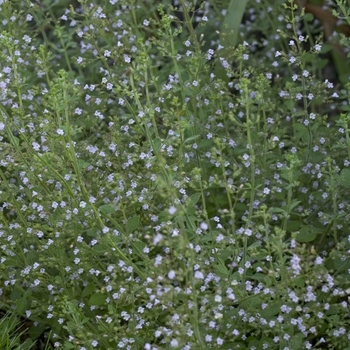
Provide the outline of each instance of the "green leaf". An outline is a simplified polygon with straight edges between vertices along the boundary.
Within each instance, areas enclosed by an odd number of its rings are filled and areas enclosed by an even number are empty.
[[[343,58],[345,53],[340,50],[339,52],[336,48],[337,47],[333,47],[331,52],[333,60],[338,76],[339,80],[344,84],[349,81],[350,71],[350,67],[347,60]]]
[[[195,140],[201,136],[199,135],[193,135],[195,136],[191,136],[184,141],[184,144],[190,143],[190,142]]]
[[[28,302],[27,298],[23,297],[19,299],[18,299],[16,303],[16,308],[18,313],[22,313],[26,310],[28,306]]]
[[[106,252],[106,246],[102,244],[95,244],[92,248],[92,249],[94,252],[99,254],[102,255]]]
[[[278,213],[287,214],[287,212],[281,208],[273,207],[268,210],[271,212]]]
[[[81,159],[80,159],[77,161],[78,169],[81,170],[85,168],[91,164],[87,162],[86,162]]]
[[[140,222],[140,218],[139,216],[135,216],[131,218],[127,221],[127,223],[126,227],[128,232],[132,232],[138,228]]]
[[[218,255],[218,256],[220,260],[220,262],[224,262],[225,261],[230,257],[232,256],[232,250],[222,250]]]
[[[344,168],[343,170],[342,168],[341,174],[336,177],[336,181],[341,185],[347,188],[350,188],[350,169]]]
[[[303,288],[305,287],[305,282],[304,278],[298,278],[294,280],[293,283],[294,285],[298,287]]]
[[[16,287],[12,289],[10,296],[11,300],[14,301],[20,299],[22,296],[22,291],[17,287]]]
[[[201,193],[196,193],[190,196],[190,200],[192,204],[193,205],[194,205],[198,202],[201,197]]]
[[[95,291],[96,288],[94,284],[91,283],[87,285],[84,289],[82,293],[82,297],[85,297],[91,294]]]
[[[98,229],[96,228],[91,228],[87,230],[87,235],[91,237],[95,237],[98,231]]]
[[[338,258],[334,259],[334,266],[338,273],[342,271],[348,271],[350,267],[350,261],[349,259],[345,259],[345,260],[342,258]]]
[[[248,297],[247,299],[241,301],[241,306],[244,308],[249,308],[253,309],[256,308],[261,308],[261,303],[262,303],[260,298],[256,296],[252,297]]]
[[[314,18],[313,14],[311,13],[305,13],[304,17],[302,18],[307,22],[313,22]]]
[[[115,212],[115,210],[113,206],[114,205],[109,204],[105,204],[101,206],[100,205],[99,210],[102,212],[106,214],[110,214]]]
[[[40,337],[41,334],[43,334],[47,327],[47,325],[43,323],[39,323],[39,324],[31,326],[30,329],[29,334],[32,339],[36,339]]]
[[[18,146],[20,142],[18,137],[14,136],[13,135],[14,146]]]
[[[96,306],[100,306],[105,304],[106,302],[106,295],[105,295],[101,293],[96,293],[92,295],[89,300],[88,303],[91,307],[92,305]]]
[[[212,140],[208,139],[204,139],[206,140],[201,140],[198,144],[198,149],[203,150],[203,149],[207,149],[208,147],[212,145]]]
[[[213,238],[213,236],[209,233],[205,233],[207,234],[202,234],[200,237],[200,241],[203,243],[211,242]]]
[[[160,151],[162,144],[161,139],[157,137],[153,142],[154,144],[154,152],[157,153]]]
[[[223,264],[219,264],[215,266],[215,271],[220,275],[224,276],[228,276],[229,272],[225,265]]]
[[[307,127],[303,124],[299,123],[295,123],[293,126],[296,138],[301,140],[306,143],[308,142],[308,132]]]
[[[287,231],[290,232],[294,232],[300,229],[301,223],[299,221],[295,221],[291,220],[292,221],[288,221],[287,226]]]
[[[140,241],[134,241],[132,245],[135,250],[136,250],[138,255],[142,258],[146,257],[145,256],[144,251],[143,253],[143,249],[147,246],[146,245],[144,242]]]
[[[303,226],[298,233],[295,238],[297,241],[302,243],[311,242],[315,239],[317,235],[317,231],[311,226]]]
[[[332,45],[325,43],[322,44],[321,53],[324,54],[331,51],[332,49]]]
[[[293,200],[291,204],[290,203],[290,207],[289,210],[292,211],[292,209],[296,207],[300,202],[301,204],[301,201]]]

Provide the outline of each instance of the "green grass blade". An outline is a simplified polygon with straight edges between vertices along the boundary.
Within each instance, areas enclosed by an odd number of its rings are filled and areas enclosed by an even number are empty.
[[[239,41],[239,29],[246,7],[248,0],[231,0],[229,4],[225,18],[221,26],[220,30],[221,36],[220,41],[220,45],[226,49],[236,47]],[[217,62],[215,69],[216,76],[224,80],[228,80],[227,79],[224,68]]]
[[[221,37],[220,44],[225,47],[235,47],[238,43],[238,39],[239,29],[246,7],[248,0],[231,0],[229,5],[227,11],[224,21],[221,27],[221,33],[226,35]]]

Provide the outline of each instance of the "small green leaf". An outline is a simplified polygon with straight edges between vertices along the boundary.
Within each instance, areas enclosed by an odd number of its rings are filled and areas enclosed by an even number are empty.
[[[304,17],[302,18],[307,22],[313,22],[314,18],[313,14],[311,13],[305,13]]]
[[[110,204],[105,204],[101,206],[100,205],[99,210],[102,212],[106,214],[110,214],[115,212],[115,211],[114,207]]]
[[[10,299],[13,301],[20,299],[22,296],[22,291],[18,289],[18,287],[14,288],[13,288],[10,295]]]
[[[137,252],[137,253],[140,257],[144,258],[145,254],[144,255],[143,250],[146,246],[146,244],[144,242],[140,241],[137,241],[133,242],[133,247]]]
[[[126,224],[127,230],[128,232],[132,232],[137,229],[138,225],[139,227],[140,218],[139,216],[135,216],[131,218],[127,221],[127,226]]]
[[[87,162],[86,162],[81,159],[80,158],[77,162],[78,166],[78,169],[81,170],[85,168],[91,164]]]
[[[350,188],[350,169],[348,169],[344,168],[343,170],[342,168],[341,174],[336,177],[336,181],[342,186],[347,187],[345,188]]]
[[[36,339],[40,337],[44,332],[46,330],[47,326],[45,323],[40,323],[35,325],[34,325],[30,327],[29,334],[32,339]]]
[[[23,297],[19,299],[18,299],[16,303],[16,308],[18,313],[23,313],[27,308],[28,304],[28,300],[24,297]]]
[[[88,303],[91,307],[92,305],[96,306],[100,306],[105,304],[106,302],[106,295],[105,295],[101,293],[96,293],[92,295],[89,300]]]
[[[106,251],[106,247],[104,245],[100,244],[95,244],[92,248],[94,252],[101,254],[104,254]]]
[[[96,287],[95,288],[94,284],[88,284],[84,289],[82,293],[82,297],[85,297],[91,294],[95,291]]]
[[[325,43],[322,44],[321,53],[324,54],[329,52],[333,49],[332,45]]]
[[[228,276],[229,272],[225,265],[223,264],[219,264],[215,266],[215,269],[218,274],[224,276]]]
[[[293,200],[291,204],[290,203],[290,207],[289,210],[292,211],[292,209],[296,207],[300,202],[301,204],[301,201]]]
[[[308,136],[309,138],[307,127],[303,124],[299,123],[295,123],[293,126],[296,138],[301,140],[306,143],[307,141],[308,143]]]
[[[204,234],[203,236],[203,233],[200,237],[200,241],[203,243],[211,242],[213,238],[211,234],[207,233],[209,234]]]
[[[91,228],[87,230],[87,235],[91,237],[95,237],[98,231],[98,229],[96,228]]]
[[[294,285],[298,287],[303,288],[305,287],[305,282],[304,278],[298,278],[294,280],[293,283]]]
[[[160,151],[162,144],[161,139],[157,137],[153,142],[154,144],[154,152],[157,153]]]
[[[278,315],[279,311],[280,313],[280,308],[282,304],[283,303],[279,300],[276,300],[269,303],[266,309],[262,310],[261,313],[262,317],[269,319],[270,319],[274,316]]]
[[[18,137],[14,136],[13,135],[14,146],[18,146],[20,142]]]
[[[274,207],[273,207],[269,209],[270,212],[279,213],[286,214],[288,213],[284,210],[280,208]]]
[[[201,197],[201,193],[196,193],[190,196],[190,200],[192,204],[193,205],[194,205],[198,202]]]
[[[334,259],[334,266],[337,270],[337,274],[338,273],[342,271],[348,271],[350,267],[350,261],[349,259],[345,259],[345,260],[342,258],[338,258]]]
[[[311,226],[303,226],[298,233],[295,238],[297,241],[302,243],[311,242],[316,238],[317,234],[316,230]]]
[[[184,144],[190,143],[190,142],[195,140],[201,136],[199,135],[196,135],[192,136],[188,138],[184,141]]]
[[[291,220],[292,221],[288,221],[287,226],[287,231],[290,232],[294,232],[300,229],[301,223],[299,221],[295,221]]]
[[[219,258],[221,263],[225,261],[230,257],[232,256],[232,250],[222,250],[218,255]]]

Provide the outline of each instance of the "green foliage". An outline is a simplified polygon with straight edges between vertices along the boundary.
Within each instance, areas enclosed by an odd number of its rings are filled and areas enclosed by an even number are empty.
[[[345,349],[350,338],[348,308],[350,257],[349,215],[350,172],[349,85],[347,75],[337,77],[327,54],[332,46],[321,42],[319,23],[295,8],[292,1],[276,1],[273,5],[263,1],[137,1],[48,1],[34,2],[14,0],[0,2],[0,78],[0,309],[12,312],[0,321],[0,349],[28,349],[46,337],[45,348],[72,349],[218,349]],[[348,3],[337,0],[337,11],[349,21]],[[20,318],[30,320],[24,337],[17,323]],[[350,45],[348,38],[341,39],[346,50]]]

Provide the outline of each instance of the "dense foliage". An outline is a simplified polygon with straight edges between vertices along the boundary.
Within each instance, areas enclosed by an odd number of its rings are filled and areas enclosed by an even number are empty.
[[[0,323],[0,349],[67,349],[146,349],[349,349],[350,323],[349,312],[350,274],[350,119],[347,51],[350,47],[349,38],[335,29],[324,41],[325,24],[290,0],[188,1],[121,0],[40,1],[0,0],[0,309],[7,313]],[[337,0],[328,6],[347,28],[350,14],[348,2]],[[17,330],[16,321],[27,324]]]

